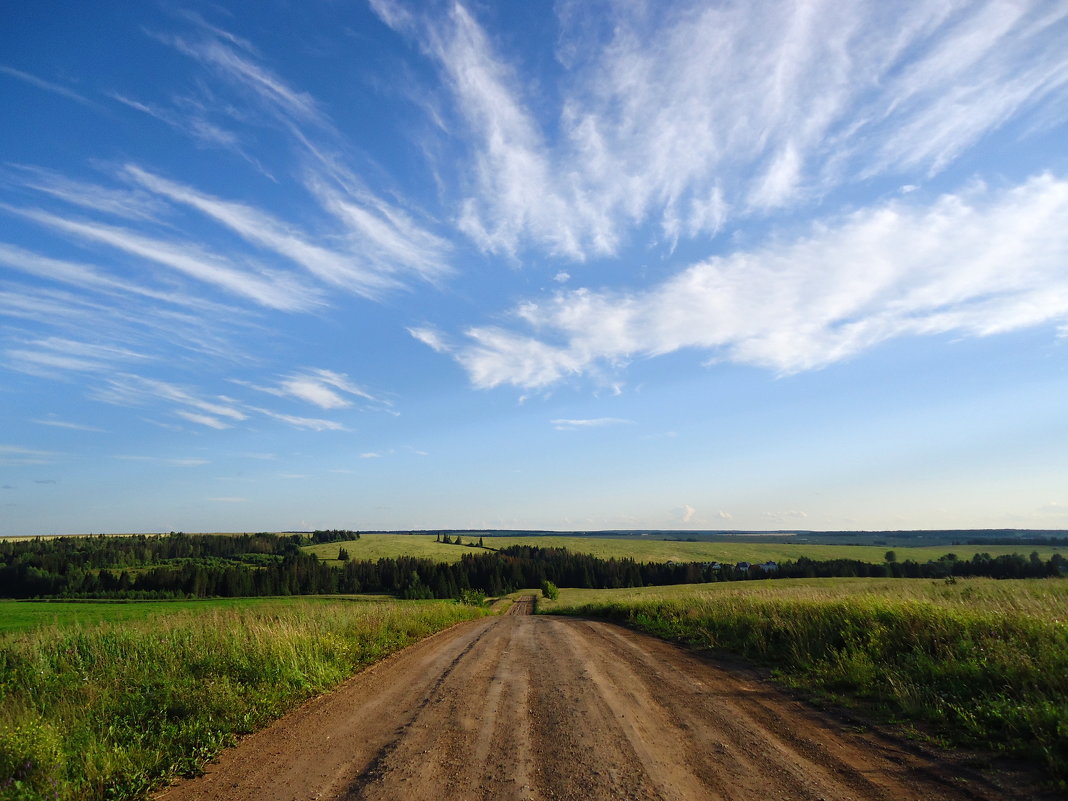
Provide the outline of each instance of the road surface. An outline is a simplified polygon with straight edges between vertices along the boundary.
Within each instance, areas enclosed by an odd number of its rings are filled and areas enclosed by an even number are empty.
[[[605,623],[571,618],[529,616],[529,600],[515,605],[512,614],[461,624],[417,644],[357,675],[335,692],[315,699],[231,749],[201,777],[173,785],[157,797],[163,801],[308,801],[312,799],[435,801],[617,800],[818,801],[994,801],[1007,795],[975,776],[880,735],[858,732],[787,697],[746,671],[726,669],[660,640]]]

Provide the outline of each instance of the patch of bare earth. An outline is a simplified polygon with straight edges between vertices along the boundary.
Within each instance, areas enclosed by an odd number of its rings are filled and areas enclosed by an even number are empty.
[[[525,801],[529,799],[676,801],[682,799],[826,801],[989,801],[1026,796],[993,784],[952,761],[920,753],[917,748],[874,733],[860,733],[789,698],[744,670],[728,670],[662,641],[609,624],[578,619],[530,616],[527,601],[514,605],[509,615],[462,624],[432,637],[357,675],[335,692],[312,701],[226,752],[202,777],[178,783],[157,796],[162,801],[204,799],[242,801],[306,801],[314,799]]]

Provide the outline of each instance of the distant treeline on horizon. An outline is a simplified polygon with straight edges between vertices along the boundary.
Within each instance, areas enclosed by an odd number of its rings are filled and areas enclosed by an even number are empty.
[[[604,559],[562,548],[516,545],[501,549],[474,548],[452,564],[416,557],[381,558],[376,561],[345,559],[336,567],[300,549],[307,545],[351,540],[357,532],[335,530],[283,535],[265,533],[228,536],[176,534],[158,536],[98,537],[67,537],[0,542],[0,595],[11,598],[167,598],[384,593],[410,598],[457,598],[467,591],[479,591],[494,596],[551,582],[561,587],[616,588],[723,581],[831,577],[942,578],[980,576],[999,578],[1058,577],[1068,572],[1068,559],[1056,553],[1045,561],[1037,553],[994,556],[980,553],[965,561],[950,554],[925,563],[908,560],[876,564],[850,559],[815,560],[807,558],[759,565],[706,562],[643,563],[629,558]]]

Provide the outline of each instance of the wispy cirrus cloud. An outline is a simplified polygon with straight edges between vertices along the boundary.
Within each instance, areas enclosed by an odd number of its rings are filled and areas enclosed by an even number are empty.
[[[184,419],[217,429],[226,428],[234,422],[247,420],[249,415],[232,400],[223,396],[204,398],[189,389],[171,382],[129,374],[122,374],[105,379],[100,385],[90,390],[90,397],[103,402],[125,406],[158,406],[161,402],[173,408],[176,414]]]
[[[334,409],[350,407],[352,402],[346,395],[383,405],[390,405],[388,402],[376,397],[352,381],[347,375],[324,369],[306,369],[296,373],[283,377],[276,386],[263,386],[240,380],[233,380],[236,384],[280,397],[286,397],[301,400],[324,409]]]
[[[287,424],[295,428],[316,431],[347,431],[347,427],[336,421],[319,418],[312,418],[286,414],[259,407],[249,406],[251,410],[270,418]]]
[[[52,417],[41,419],[31,419],[30,422],[51,427],[88,432],[105,433],[105,429],[95,426],[68,421]]]
[[[27,340],[19,347],[8,348],[3,351],[4,363],[9,368],[32,374],[43,375],[66,372],[98,372],[112,369],[119,364],[145,360],[145,355],[128,349],[111,345],[84,342],[58,337]]]
[[[942,197],[927,205],[895,201],[813,225],[807,235],[700,262],[641,293],[578,289],[523,303],[512,312],[517,324],[528,326],[534,333],[478,326],[466,331],[467,341],[451,350],[478,388],[508,384],[528,388],[548,386],[569,376],[623,364],[636,356],[653,356],[688,348],[704,350],[710,359],[753,365],[787,373],[818,368],[850,357],[893,337],[950,333],[979,336],[1068,320],[1068,181],[1044,174],[1017,186],[996,190],[980,186]]]
[[[581,419],[555,419],[550,421],[552,425],[556,430],[563,431],[580,430],[594,428],[600,428],[608,426],[627,425],[634,424],[633,420],[611,417],[601,417],[603,418]]]
[[[129,220],[155,221],[166,213],[166,206],[146,191],[140,190],[105,186],[71,178],[55,171],[30,165],[8,164],[9,182],[15,186],[36,191],[68,203],[100,213],[116,216]]]
[[[5,210],[83,240],[102,244],[174,269],[185,275],[273,309],[288,311],[306,310],[321,303],[318,291],[304,284],[291,275],[264,269],[254,272],[243,269],[220,254],[212,253],[190,241],[177,241],[158,238],[126,228],[87,220],[68,218],[37,209],[20,209],[4,206]]]
[[[200,467],[211,463],[211,460],[197,457],[165,457],[138,455],[119,454],[114,456],[115,459],[126,461],[136,461],[149,462],[187,468]]]
[[[0,465],[9,466],[53,464],[66,455],[59,452],[21,447],[16,445],[0,444]]]
[[[1048,125],[1068,117],[1068,8],[1041,2],[924,2],[890,6],[872,1],[839,5],[788,0],[729,5],[692,2],[656,8],[639,4],[601,8],[610,18],[592,27],[585,2],[558,3],[558,57],[569,79],[535,96],[522,79],[521,65],[507,59],[469,10],[457,3],[441,14],[392,0],[371,3],[384,22],[417,42],[437,66],[461,128],[471,137],[463,170],[472,177],[461,200],[460,228],[486,252],[514,256],[531,247],[576,260],[616,254],[651,221],[666,242],[715,234],[728,219],[796,206],[840,187],[881,175],[939,173],[985,136],[1042,108]]]
[[[0,65],[0,73],[10,76],[41,89],[64,97],[87,106],[98,106],[95,102],[68,87],[46,80],[34,75],[5,65]]]

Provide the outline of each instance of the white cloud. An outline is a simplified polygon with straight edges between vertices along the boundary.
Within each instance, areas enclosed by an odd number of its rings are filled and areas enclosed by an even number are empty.
[[[50,451],[26,448],[19,446],[0,444],[0,465],[7,466],[51,464],[65,455],[61,453]]]
[[[282,378],[277,386],[265,386],[235,379],[234,383],[280,397],[290,397],[310,403],[324,409],[333,409],[350,407],[353,403],[343,395],[357,397],[378,405],[389,406],[389,402],[376,397],[350,380],[347,375],[324,369],[314,369],[310,368]]]
[[[16,78],[44,90],[67,98],[88,106],[96,106],[96,104],[81,94],[61,85],[40,78],[29,73],[6,66],[0,64],[0,73]]]
[[[229,424],[224,422],[216,417],[204,414],[181,410],[179,410],[174,413],[185,420],[218,430],[223,430],[233,427]]]
[[[51,376],[59,372],[96,372],[110,370],[117,363],[146,359],[144,355],[120,347],[83,342],[57,337],[50,337],[25,342],[22,347],[9,348],[4,351],[6,364],[13,369],[37,375]]]
[[[62,420],[50,417],[46,419],[33,419],[29,422],[47,426],[88,432],[105,433],[104,429],[94,426]]]
[[[148,189],[174,201],[189,205],[240,235],[249,242],[272,251],[298,264],[321,279],[345,287],[362,294],[373,296],[385,289],[398,286],[396,282],[373,270],[364,269],[355,254],[336,252],[314,243],[291,226],[287,226],[270,215],[247,204],[220,199],[157,176],[133,165],[126,165],[124,174]]]
[[[752,214],[805,202],[832,189],[877,175],[916,171],[920,177],[943,169],[982,138],[1042,107],[1048,111],[1047,125],[1065,120],[1068,89],[1067,7],[1038,0],[888,4],[870,0],[843,4],[773,0],[762,3],[617,4],[598,8],[610,18],[596,27],[585,3],[570,0],[556,4],[560,28],[557,57],[567,67],[567,80],[536,93],[465,6],[456,4],[441,14],[382,1],[371,4],[385,23],[416,40],[439,69],[470,146],[461,170],[460,228],[484,251],[515,256],[528,246],[576,260],[617,253],[640,223],[653,222],[672,244],[679,236],[714,235],[730,214]]]
[[[170,458],[151,456],[121,454],[113,456],[113,458],[125,461],[135,461],[152,462],[162,464],[166,464],[179,467],[197,467],[210,464],[210,460],[201,458],[190,457],[186,458]]]
[[[271,418],[288,424],[295,428],[319,431],[348,431],[346,427],[338,422],[316,418],[310,418],[285,414],[257,407],[250,407],[251,410]]]
[[[107,379],[99,386],[91,390],[91,396],[100,401],[125,406],[139,406],[163,401],[182,407],[177,413],[186,419],[203,424],[210,418],[224,418],[235,421],[244,421],[249,416],[227,399],[205,399],[182,387],[169,382],[128,374],[122,374]],[[206,419],[193,419],[198,412]]]
[[[569,273],[565,271],[560,271],[553,276],[553,280],[558,283],[565,283],[570,280],[571,277]]]
[[[146,192],[112,188],[71,179],[54,171],[29,165],[12,164],[7,166],[14,171],[13,181],[19,185],[98,213],[103,213],[132,220],[153,221],[164,214],[166,206]]]
[[[845,359],[896,336],[949,333],[982,336],[1043,324],[1062,324],[1068,316],[1068,181],[1044,175],[1002,191],[976,187],[923,206],[897,200],[812,226],[807,235],[790,241],[774,240],[760,249],[738,252],[695,264],[647,291],[626,293],[580,289],[519,305],[514,318],[535,328],[538,337],[497,327],[475,327],[466,331],[470,341],[453,352],[476,386],[486,388],[508,383],[523,388],[544,387],[572,375],[686,348],[704,349],[714,359],[759,366],[785,373],[817,368]]]
[[[431,328],[423,327],[419,328],[408,328],[407,331],[412,337],[425,344],[437,352],[442,353],[448,353],[451,349],[447,344],[439,332]]]
[[[608,426],[632,424],[635,422],[624,418],[604,417],[605,418],[581,419],[555,419],[550,421],[554,428],[561,431],[586,429],[591,428],[596,428]]]
[[[723,520],[729,520],[733,518],[733,515],[725,511],[720,510],[716,513],[716,517]]]
[[[257,167],[257,162],[246,153],[238,136],[234,133],[207,119],[207,109],[198,103],[185,102],[183,110],[174,110],[135,100],[120,93],[112,92],[109,96],[121,104],[155,118],[204,145],[233,151]]]
[[[169,267],[198,280],[218,287],[270,308],[292,311],[309,309],[319,304],[319,293],[287,274],[276,271],[260,270],[253,273],[242,269],[225,258],[187,241],[157,239],[125,228],[86,221],[68,219],[38,210],[3,207],[8,211],[44,225],[92,242],[100,243]]]

